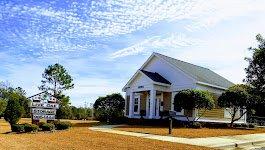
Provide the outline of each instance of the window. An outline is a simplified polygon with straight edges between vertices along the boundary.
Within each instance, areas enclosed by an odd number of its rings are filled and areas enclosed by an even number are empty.
[[[140,110],[139,111],[140,107],[139,109],[140,103],[139,105],[140,101],[139,103],[140,99],[141,98],[137,97],[134,99],[134,112],[135,114],[139,114]]]

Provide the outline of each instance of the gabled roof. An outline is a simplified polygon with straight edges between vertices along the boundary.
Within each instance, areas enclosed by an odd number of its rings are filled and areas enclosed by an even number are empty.
[[[152,80],[155,82],[167,84],[171,84],[169,81],[156,72],[151,72],[143,70],[140,71],[142,72]]]
[[[233,85],[234,84],[223,77],[212,71],[210,69],[199,66],[189,63],[183,61],[170,57],[158,53],[154,53],[156,56],[166,61],[174,66],[178,68],[188,75],[189,75],[197,81],[197,83],[201,83],[201,84],[205,83],[210,85],[214,85],[220,87],[227,88]]]

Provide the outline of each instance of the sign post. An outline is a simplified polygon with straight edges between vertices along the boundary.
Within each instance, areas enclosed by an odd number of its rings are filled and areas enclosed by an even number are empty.
[[[59,109],[59,105],[57,99],[53,96],[50,94],[46,92],[42,92],[42,93],[37,94],[30,97],[29,98],[31,101],[31,106],[30,104],[31,109],[32,119],[32,123],[34,124],[38,123],[40,119],[44,119],[47,121],[51,121],[55,120],[56,110]]]
[[[172,134],[173,122],[173,117],[176,117],[176,111],[169,111],[169,134]]]

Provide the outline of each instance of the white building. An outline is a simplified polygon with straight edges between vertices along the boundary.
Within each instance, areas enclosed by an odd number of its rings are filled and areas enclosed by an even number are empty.
[[[215,96],[215,100],[229,87],[234,84],[223,77],[217,74],[209,69],[195,65],[172,58],[158,53],[153,53],[148,59],[126,84],[122,90],[126,93],[125,116],[132,118],[140,118],[142,114],[143,118],[152,119],[157,119],[161,118],[162,112],[174,109],[173,102],[175,94],[179,91],[186,89],[195,89],[206,90],[210,92]],[[230,121],[230,116],[229,109],[215,107],[214,110],[206,111],[199,121],[226,122]],[[181,120],[185,119],[184,115],[191,118],[198,117],[201,112],[203,111],[194,109],[196,110],[177,110],[178,117],[176,118]],[[237,122],[246,122],[246,115],[245,115]],[[241,111],[237,113],[243,113]]]

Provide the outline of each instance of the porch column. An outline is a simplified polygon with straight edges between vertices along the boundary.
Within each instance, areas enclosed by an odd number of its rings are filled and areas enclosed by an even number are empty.
[[[176,93],[172,91],[171,94],[171,110],[174,111],[174,98],[176,94]]]
[[[156,94],[156,90],[152,89],[151,91],[150,89],[150,110],[149,117],[150,119],[154,118],[155,114],[155,104]]]
[[[146,104],[146,116],[148,119],[150,111],[149,108],[149,103],[150,95],[149,97],[148,93],[147,91]]]
[[[129,118],[132,118],[134,114],[134,92],[131,92],[130,95],[129,110]]]

